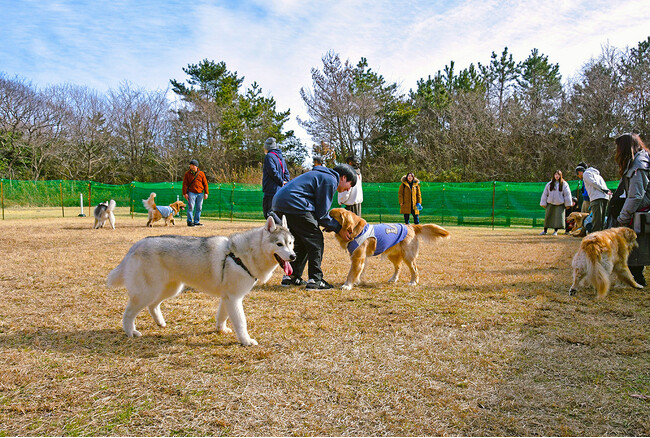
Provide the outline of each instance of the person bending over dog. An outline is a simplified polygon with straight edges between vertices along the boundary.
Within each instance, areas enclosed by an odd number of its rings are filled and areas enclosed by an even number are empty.
[[[295,239],[294,249],[296,254],[296,259],[293,265],[293,275],[283,277],[281,284],[285,286],[294,286],[306,285],[306,289],[331,289],[332,285],[323,279],[321,264],[324,248],[324,237],[319,225],[329,232],[340,232],[341,224],[333,219],[328,213],[335,193],[341,193],[355,186],[357,179],[356,171],[350,166],[346,164],[341,164],[332,169],[322,166],[318,166],[288,182],[276,192],[272,204],[272,211],[269,215],[286,216],[288,227]],[[301,277],[307,261],[309,279],[306,283]]]

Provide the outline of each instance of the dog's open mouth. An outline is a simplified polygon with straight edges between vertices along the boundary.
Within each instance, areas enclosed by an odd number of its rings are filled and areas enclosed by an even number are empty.
[[[289,276],[292,275],[293,271],[291,264],[287,261],[284,260],[276,254],[274,254],[274,256],[276,260],[285,273],[285,275]]]

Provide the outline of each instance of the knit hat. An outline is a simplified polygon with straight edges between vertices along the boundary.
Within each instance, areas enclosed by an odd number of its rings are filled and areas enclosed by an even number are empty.
[[[266,150],[270,150],[275,148],[276,146],[276,142],[275,138],[271,137],[270,137],[265,141],[264,145],[264,149]]]
[[[195,159],[192,159],[189,164],[192,165],[196,166],[197,167],[199,166],[199,162]]]
[[[583,162],[581,162],[576,166],[575,170],[576,174],[581,171],[584,172],[588,166]]]

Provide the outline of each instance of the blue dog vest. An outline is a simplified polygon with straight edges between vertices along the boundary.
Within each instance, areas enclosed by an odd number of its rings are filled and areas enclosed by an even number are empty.
[[[163,218],[167,218],[168,216],[173,215],[173,211],[174,212],[172,208],[168,206],[156,206],[156,207],[160,213]]]
[[[402,224],[382,224],[374,225],[366,224],[362,232],[354,239],[349,243],[347,248],[350,254],[351,254],[366,240],[370,237],[374,237],[377,242],[376,249],[373,255],[375,256],[382,253],[391,247],[401,242],[406,236],[408,232],[408,228]]]

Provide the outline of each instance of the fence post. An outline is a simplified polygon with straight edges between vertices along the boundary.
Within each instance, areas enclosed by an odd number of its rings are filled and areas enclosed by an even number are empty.
[[[90,218],[91,214],[91,204],[92,206],[91,199],[91,181],[89,181],[88,186],[88,207],[89,211],[88,215]]]
[[[234,199],[235,183],[233,183],[232,188],[231,194],[231,198],[230,207],[231,205],[230,214],[230,221],[233,222],[234,206]]]
[[[60,180],[60,197],[61,201],[62,217],[65,217],[64,213],[63,196],[62,184],[62,180]]]
[[[3,221],[5,219],[4,208],[4,198],[3,183],[3,179],[0,179],[0,195],[2,211],[2,217]]]
[[[444,225],[445,211],[446,207],[445,190],[445,185],[443,182],[442,187],[442,210],[441,221],[441,225]]]
[[[382,223],[382,213],[381,190],[381,186],[382,185],[378,184],[378,194],[377,198],[379,201],[379,223]]]
[[[134,194],[134,182],[131,183],[130,200],[129,206],[130,208],[131,217],[133,220],[134,210],[134,198],[133,200]]]
[[[494,230],[495,222],[495,197],[496,181],[493,181],[492,201],[492,230]]]

